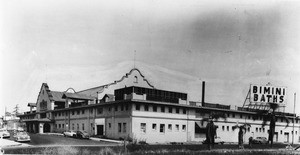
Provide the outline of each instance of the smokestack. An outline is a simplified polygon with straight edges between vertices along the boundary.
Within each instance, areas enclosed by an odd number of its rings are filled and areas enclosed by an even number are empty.
[[[202,107],[204,105],[205,101],[205,81],[202,81],[202,102],[201,100]]]

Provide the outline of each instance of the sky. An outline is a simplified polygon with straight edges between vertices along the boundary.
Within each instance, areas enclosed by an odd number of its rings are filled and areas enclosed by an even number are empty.
[[[36,101],[42,82],[48,83],[50,90],[64,91],[71,86],[77,91],[109,83],[119,79],[134,67],[138,68],[156,88],[161,89],[188,93],[190,100],[201,101],[201,82],[206,80],[206,93],[205,100],[208,102],[226,104],[232,107],[243,106],[250,84],[265,85],[270,82],[274,86],[287,86],[286,112],[294,112],[294,93],[296,93],[296,112],[300,115],[300,43],[300,2],[294,1],[258,1],[228,0],[220,1],[192,0],[188,1],[180,0],[131,0],[127,1],[65,0],[56,1],[48,0],[2,0],[0,7],[0,94],[0,116],[4,116],[5,106],[9,112],[18,104],[21,112],[28,111],[27,103]]]

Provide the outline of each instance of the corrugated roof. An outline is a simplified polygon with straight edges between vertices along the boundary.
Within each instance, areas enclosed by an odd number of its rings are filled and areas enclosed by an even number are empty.
[[[62,97],[64,93],[65,92],[51,91],[52,97],[51,99],[55,101],[64,102],[65,102],[65,98],[64,100]]]
[[[88,96],[83,94],[73,93],[64,93],[62,97],[63,99],[67,98],[76,99],[91,100],[94,100],[95,98],[96,97]]]
[[[36,107],[36,103],[28,103],[28,106],[32,107]]]

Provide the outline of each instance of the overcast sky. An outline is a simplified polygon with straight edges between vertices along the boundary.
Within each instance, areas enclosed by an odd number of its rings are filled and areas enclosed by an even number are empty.
[[[300,102],[300,15],[300,3],[295,1],[236,1],[162,0],[97,1],[90,0],[86,1],[62,0],[57,1],[47,0],[2,0],[0,7],[0,31],[1,67],[0,100],[1,104],[0,115],[4,114],[5,105],[10,112],[17,103],[23,111],[28,111],[27,102],[36,102],[42,82],[47,82],[51,90],[63,91],[72,86],[76,91],[109,83],[119,79],[133,68],[134,51],[136,51],[136,66],[156,88],[184,92],[188,93],[191,100],[199,101],[201,97],[201,81],[206,81],[206,101],[210,102],[242,106],[251,83],[264,85],[269,82],[274,86],[286,86],[288,90],[287,112],[293,112],[294,93],[298,94]],[[296,111],[300,112],[300,106],[298,101]]]

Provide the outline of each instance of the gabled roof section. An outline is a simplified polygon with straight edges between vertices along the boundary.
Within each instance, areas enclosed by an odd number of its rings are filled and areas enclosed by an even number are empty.
[[[92,95],[90,96],[96,96],[98,92],[99,93],[103,92],[105,88],[107,88],[112,85],[116,85],[116,84],[121,82],[126,78],[134,72],[132,71],[137,71],[141,76],[143,78],[143,82],[144,80],[149,86],[150,87],[154,89],[154,86],[151,84],[149,82],[141,72],[139,69],[135,68],[134,68],[130,70],[130,72],[125,74],[121,79],[108,84],[96,87],[91,88],[84,90],[77,92],[79,93]]]
[[[105,94],[102,99],[104,99],[106,97],[110,98],[114,98],[114,95],[112,94]]]
[[[96,98],[82,94],[74,93],[64,93],[62,97],[64,99],[68,98],[72,99],[87,100],[93,100]]]
[[[36,107],[36,103],[28,103],[28,105],[26,106],[32,107]]]
[[[64,93],[65,92],[51,91],[52,96],[51,100],[61,102],[65,102],[65,98],[64,100],[62,97]]]

